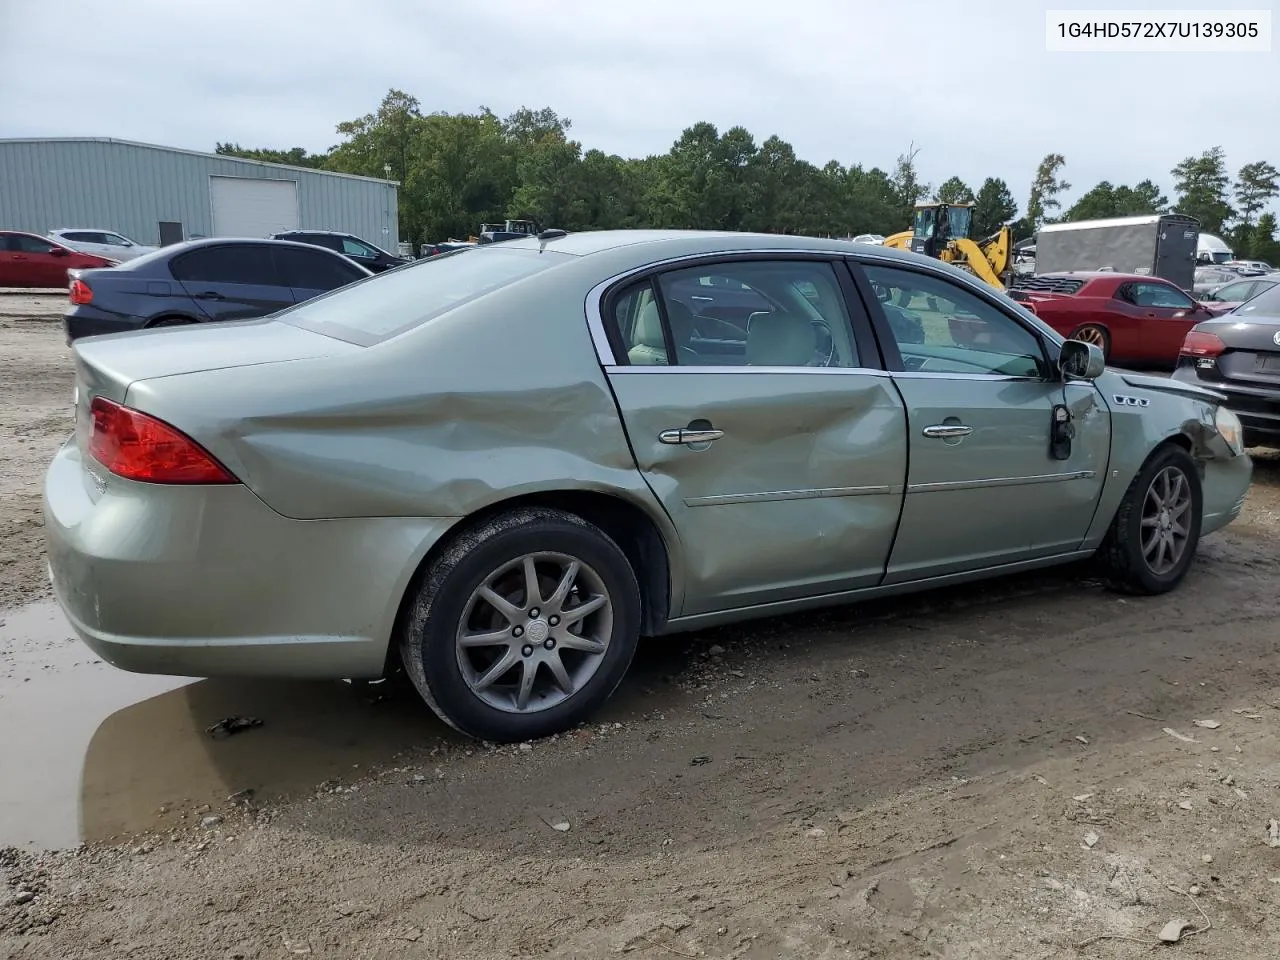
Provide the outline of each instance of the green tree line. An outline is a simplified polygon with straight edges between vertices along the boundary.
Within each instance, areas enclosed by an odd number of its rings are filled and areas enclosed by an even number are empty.
[[[1103,181],[1085,192],[1064,212],[1060,197],[1072,187],[1062,176],[1067,162],[1062,153],[1049,153],[1037,166],[1022,215],[1007,182],[988,176],[976,190],[956,176],[933,188],[919,177],[914,143],[887,170],[831,160],[820,167],[798,157],[790,144],[775,135],[760,142],[741,125],[722,131],[707,121],[687,126],[666,153],[631,159],[585,147],[571,136],[571,121],[549,108],[522,108],[502,119],[485,107],[474,113],[424,112],[417,98],[392,88],[373,113],[336,125],[340,142],[322,154],[301,149],[244,148],[234,143],[217,143],[219,154],[398,180],[401,237],[415,244],[474,234],[480,223],[522,218],[570,230],[646,227],[720,229],[831,236],[890,234],[909,227],[913,205],[927,199],[975,203],[972,235],[985,238],[1008,223],[1017,239],[1032,236],[1042,223],[1165,212],[1187,213],[1200,220],[1204,231],[1225,236],[1239,255],[1280,262],[1276,217],[1265,209],[1280,192],[1280,172],[1268,161],[1241,165],[1233,180],[1220,146],[1185,159],[1171,171],[1176,193],[1172,204],[1150,178],[1130,186]]]

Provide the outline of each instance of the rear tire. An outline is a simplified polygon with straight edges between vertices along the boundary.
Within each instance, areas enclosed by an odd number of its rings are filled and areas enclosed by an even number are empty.
[[[1158,595],[1174,589],[1184,578],[1197,550],[1203,511],[1202,487],[1195,462],[1184,449],[1171,443],[1158,448],[1131,482],[1095,558],[1108,587],[1120,592],[1143,595]]]
[[[638,643],[641,606],[638,580],[625,554],[605,532],[574,514],[547,508],[521,508],[489,519],[459,534],[428,568],[414,596],[398,643],[406,674],[431,709],[450,726],[471,737],[498,742],[531,740],[566,730],[591,716],[615,691],[629,667]]]

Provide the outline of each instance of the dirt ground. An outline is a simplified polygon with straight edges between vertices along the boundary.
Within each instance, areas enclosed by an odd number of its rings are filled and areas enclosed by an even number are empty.
[[[198,748],[221,772],[225,799],[139,794],[137,820],[154,828],[61,851],[0,850],[0,957],[29,958],[492,958],[919,958],[1143,957],[1169,921],[1187,921],[1181,942],[1166,949],[1187,957],[1273,958],[1280,954],[1280,599],[1280,460],[1258,456],[1255,485],[1241,521],[1202,543],[1201,556],[1181,590],[1160,599],[1118,598],[1070,571],[708,632],[648,645],[616,700],[593,726],[539,743],[498,749],[457,740],[413,704],[371,691],[365,711],[408,718],[393,751],[291,792],[274,788],[267,759],[246,775],[243,757],[270,736],[270,725]],[[57,325],[0,320],[0,608],[47,597],[40,549],[38,485],[43,465],[70,428],[71,375]],[[133,724],[129,735],[158,768],[170,763],[170,721]],[[332,740],[335,757],[359,734]],[[8,770],[3,775],[35,778],[40,770]],[[57,672],[32,679],[57,687]]]

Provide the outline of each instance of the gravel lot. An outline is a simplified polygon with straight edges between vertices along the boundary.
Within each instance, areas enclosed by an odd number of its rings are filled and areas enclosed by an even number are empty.
[[[1280,461],[1259,456],[1255,486],[1241,521],[1203,543],[1201,557],[1182,589],[1162,599],[1119,599],[1069,571],[711,632],[648,645],[616,702],[593,727],[524,747],[493,749],[455,739],[414,703],[343,685],[217,685],[207,680],[117,709],[98,723],[88,747],[28,749],[46,735],[43,721],[6,729],[4,739],[27,744],[26,761],[0,752],[0,768],[26,791],[44,790],[45,768],[74,763],[86,844],[59,851],[0,849],[0,956],[27,958],[376,958],[635,957],[972,958],[1139,957],[1169,921],[1187,920],[1180,954],[1233,959],[1280,956],[1280,840],[1269,843],[1269,825],[1280,816],[1280,659],[1276,647]],[[56,314],[63,304],[21,306],[0,301],[0,609],[46,600],[38,495],[42,468],[70,429],[72,377],[58,324],[16,319],[21,309]],[[0,625],[0,706],[37,686],[53,703],[77,687],[64,630],[36,640]],[[250,703],[265,725],[223,741],[203,736],[202,726]],[[127,690],[128,676],[103,667],[92,688]]]

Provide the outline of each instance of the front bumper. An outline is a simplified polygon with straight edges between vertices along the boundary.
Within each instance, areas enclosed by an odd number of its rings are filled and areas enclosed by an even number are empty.
[[[1221,529],[1237,519],[1241,512],[1250,487],[1253,469],[1252,460],[1245,454],[1223,459],[1212,459],[1205,462],[1202,480],[1203,512],[1201,527],[1201,536],[1207,535]]]
[[[73,440],[58,451],[45,476],[44,505],[49,571],[55,594],[77,635],[106,662],[132,672],[186,676],[273,676],[293,678],[375,678],[383,674],[399,604],[423,555],[455,521],[449,518],[374,518],[310,521],[290,520],[274,512],[244,486],[166,486],[121,480],[85,463]]]

